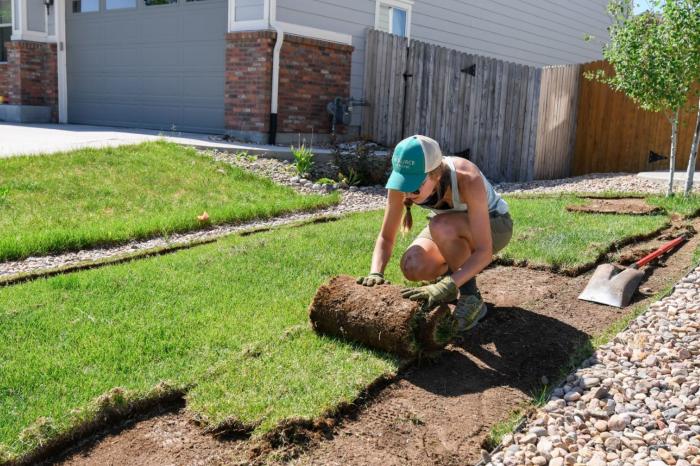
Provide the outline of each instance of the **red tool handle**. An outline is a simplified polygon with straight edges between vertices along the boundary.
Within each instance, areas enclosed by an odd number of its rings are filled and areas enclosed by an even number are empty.
[[[642,267],[675,247],[680,244],[686,240],[685,236],[681,236],[663,245],[651,253],[634,263],[633,268],[637,269]]]

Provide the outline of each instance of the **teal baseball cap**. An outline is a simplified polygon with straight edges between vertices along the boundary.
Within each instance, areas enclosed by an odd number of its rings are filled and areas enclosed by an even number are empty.
[[[413,192],[419,188],[429,173],[440,165],[443,157],[438,142],[424,135],[413,135],[399,142],[394,150],[392,158],[392,171],[385,188],[403,192]]]

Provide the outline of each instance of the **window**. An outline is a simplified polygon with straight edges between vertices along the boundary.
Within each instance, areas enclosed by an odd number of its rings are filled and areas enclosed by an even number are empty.
[[[136,8],[136,0],[106,0],[106,4],[105,6],[106,10],[114,10],[121,9]]]
[[[73,0],[73,13],[95,12],[99,11],[99,0]]]
[[[0,62],[7,62],[7,53],[6,42],[9,42],[12,31],[12,23],[11,4],[12,0],[0,0]]]
[[[405,0],[378,0],[376,9],[375,28],[379,30],[404,37],[409,37],[410,33],[410,27],[412,2]]]
[[[177,3],[177,0],[145,0],[145,5],[147,6],[162,5],[166,5],[173,4]]]

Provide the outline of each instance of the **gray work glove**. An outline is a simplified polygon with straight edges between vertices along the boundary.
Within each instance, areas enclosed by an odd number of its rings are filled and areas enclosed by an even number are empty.
[[[450,276],[446,276],[437,283],[420,287],[412,288],[405,288],[401,290],[402,297],[415,301],[423,301],[423,309],[429,310],[443,303],[448,303],[457,299],[459,292],[458,287]]]
[[[371,287],[372,286],[384,284],[390,284],[390,282],[384,279],[384,274],[377,272],[373,272],[367,276],[359,277],[356,281],[356,283]]]

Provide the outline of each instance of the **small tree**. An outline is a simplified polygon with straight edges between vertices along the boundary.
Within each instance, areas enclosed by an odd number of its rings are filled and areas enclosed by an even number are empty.
[[[669,167],[670,174],[667,195],[673,195],[673,180],[675,168],[679,116],[694,81],[697,68],[693,61],[696,50],[691,51],[693,38],[698,32],[689,33],[690,40],[680,32],[696,21],[698,0],[649,0],[654,9],[634,16],[632,0],[611,0],[607,9],[614,21],[609,29],[611,41],[603,47],[603,56],[613,66],[615,74],[611,76],[600,70],[593,73],[587,73],[586,77],[600,81],[625,94],[642,109],[655,112],[663,112],[669,120],[672,128]]]

